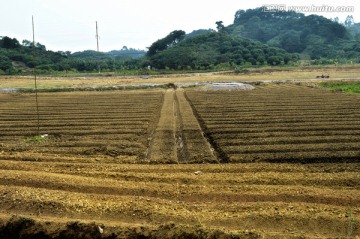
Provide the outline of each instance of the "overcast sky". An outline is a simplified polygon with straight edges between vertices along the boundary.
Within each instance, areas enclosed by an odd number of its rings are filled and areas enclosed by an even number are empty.
[[[315,13],[330,18],[339,17],[343,22],[347,15],[353,15],[355,22],[360,22],[360,5],[358,0],[335,0],[319,1],[299,0],[295,1],[285,0],[254,0],[250,1],[236,0],[180,0],[176,1],[156,0],[0,0],[0,36],[16,37],[20,42],[24,39],[32,40],[32,34],[31,17],[34,16],[35,24],[35,41],[45,45],[49,50],[58,51],[68,51],[96,50],[96,33],[95,22],[98,22],[100,41],[100,51],[109,51],[115,49],[120,49],[124,46],[140,49],[145,49],[155,41],[164,37],[173,30],[183,30],[189,33],[193,30],[215,28],[215,22],[222,20],[226,26],[233,23],[235,12],[240,9],[245,9],[260,7],[265,4],[283,4],[287,6],[320,6],[324,5],[331,6],[354,6],[354,12]]]

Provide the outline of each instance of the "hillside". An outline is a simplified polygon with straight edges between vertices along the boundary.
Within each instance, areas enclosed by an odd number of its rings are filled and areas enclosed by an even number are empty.
[[[224,31],[200,34],[181,41],[182,37],[173,42],[166,42],[164,47],[160,45],[158,50],[153,50],[157,53],[149,56],[151,65],[160,69],[210,69],[218,67],[236,65],[275,65],[286,64],[297,60],[297,56],[293,54],[289,54],[284,50],[275,47],[271,47],[253,40],[228,34]],[[167,37],[153,44],[149,49],[161,42]]]
[[[291,11],[265,12],[261,7],[256,9],[238,10],[235,15],[234,23],[224,28],[227,32],[233,35],[245,37],[257,40],[268,45],[281,48],[291,53],[300,53],[313,59],[327,58],[334,59],[340,59],[342,58],[358,60],[360,53],[360,43],[349,30],[344,25],[321,16],[315,15],[304,16],[304,14]]]

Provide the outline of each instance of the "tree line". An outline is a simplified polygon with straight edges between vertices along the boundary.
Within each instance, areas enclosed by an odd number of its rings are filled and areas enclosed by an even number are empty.
[[[88,72],[96,72],[99,68],[103,71],[109,71],[109,72],[126,70],[141,69],[143,64],[141,60],[136,60],[145,56],[145,51],[128,48],[125,46],[120,50],[106,53],[93,51],[85,51],[72,53],[68,51],[64,52],[62,51],[56,52],[47,50],[45,45],[38,43],[33,44],[31,41],[25,40],[21,43],[15,38],[6,37],[0,37],[0,74],[15,74],[28,73],[34,69],[40,73],[45,73],[57,71]]]

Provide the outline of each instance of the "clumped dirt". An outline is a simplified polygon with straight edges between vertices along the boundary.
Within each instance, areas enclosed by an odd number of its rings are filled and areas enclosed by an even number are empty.
[[[360,157],[360,124],[358,108],[359,96],[355,95],[339,95],[329,91],[291,84],[282,83],[257,86],[256,90],[248,91],[217,92],[211,91],[204,92],[188,90],[187,95],[193,106],[199,120],[202,124],[205,132],[229,162],[257,162],[261,161],[286,163],[359,162]]]
[[[36,138],[37,133],[37,116],[32,94],[5,93],[0,95],[0,124],[2,129],[0,133],[0,158],[7,159],[16,158],[21,160],[38,161],[50,160],[55,161],[61,161],[65,158],[81,158],[85,161],[101,160],[111,162],[133,162],[142,160],[147,149],[147,139],[156,125],[162,102],[163,94],[161,90],[150,90],[146,91],[129,91],[125,92],[113,91],[105,92],[39,93],[39,127],[40,134],[47,134],[45,138]]]
[[[71,163],[3,161],[0,165],[0,218],[4,219],[3,224],[6,224],[8,215],[19,215],[27,219],[21,220],[31,224],[33,220],[41,222],[48,221],[63,224],[74,221],[86,222],[93,221],[108,228],[118,225],[122,228],[137,225],[152,229],[173,222],[180,227],[188,225],[201,225],[203,228],[235,233],[254,232],[266,238],[288,238],[292,235],[307,238],[340,238],[349,235],[356,238],[360,231],[359,223],[360,219],[360,166],[356,164],[318,164],[312,165],[274,164],[212,164],[192,164],[156,165],[97,163]]]
[[[198,226],[177,225],[173,223],[162,225],[156,228],[142,227],[108,227],[102,224],[90,223],[70,222],[66,224],[61,224],[50,222],[46,222],[40,223],[28,218],[13,216],[8,222],[0,221],[0,238],[13,239],[25,238],[28,239],[126,239],[179,239],[183,238],[204,239],[238,239],[242,238],[247,239],[256,239],[261,238],[258,234],[251,232],[241,233],[237,234],[229,233],[219,230],[211,230]]]

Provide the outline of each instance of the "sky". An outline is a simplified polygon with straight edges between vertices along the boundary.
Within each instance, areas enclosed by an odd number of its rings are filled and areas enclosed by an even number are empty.
[[[45,45],[48,50],[59,51],[69,51],[73,52],[87,50],[96,50],[96,23],[97,21],[100,39],[99,44],[100,51],[106,52],[112,50],[119,50],[124,46],[144,50],[157,40],[162,38],[174,30],[183,30],[188,33],[198,29],[216,29],[215,21],[223,21],[225,26],[233,23],[235,12],[240,9],[245,10],[271,4],[279,4],[288,6],[329,6],[333,7],[346,6],[354,6],[354,12],[302,12],[306,15],[316,14],[331,18],[339,17],[340,21],[344,21],[347,15],[353,15],[355,22],[360,22],[360,5],[357,0],[333,0],[321,1],[299,0],[295,1],[285,0],[254,0],[250,1],[238,0],[180,0],[176,1],[158,0],[10,0],[0,0],[0,36],[7,36],[18,39],[21,43],[23,39],[32,40],[32,16],[34,17],[35,35],[35,41]]]

